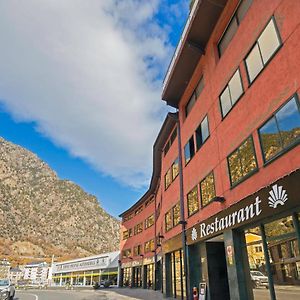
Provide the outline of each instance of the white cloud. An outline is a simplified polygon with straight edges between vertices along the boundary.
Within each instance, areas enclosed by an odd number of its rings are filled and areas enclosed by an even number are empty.
[[[160,99],[161,85],[158,79],[169,62],[172,52],[166,31],[155,21],[154,16],[160,5],[158,0],[139,1],[135,0],[25,0],[0,0],[0,38],[1,42],[0,61],[0,100],[17,121],[35,121],[39,132],[50,138],[54,143],[67,149],[72,155],[85,159],[95,168],[121,182],[132,186],[139,187],[147,183],[152,171],[152,147],[166,109],[164,104]]]

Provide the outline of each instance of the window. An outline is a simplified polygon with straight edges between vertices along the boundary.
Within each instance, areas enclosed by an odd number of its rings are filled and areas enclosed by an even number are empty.
[[[249,81],[250,83],[254,80],[271,58],[277,50],[281,45],[281,42],[274,18],[272,18],[261,34],[254,46],[248,55],[245,60]]]
[[[165,156],[168,152],[171,146],[175,140],[177,136],[177,128],[175,128],[172,133],[164,148],[164,154]]]
[[[225,50],[229,44],[235,34],[237,30],[239,25],[243,19],[250,6],[252,2],[252,0],[242,0],[236,11],[232,17],[231,20],[228,25],[220,40],[218,44],[219,55],[222,56]]]
[[[127,239],[132,236],[132,229],[128,229],[130,230],[123,231],[123,240]]]
[[[179,159],[177,158],[174,162],[172,166],[172,180],[173,182],[179,173]]]
[[[200,184],[201,198],[202,206],[204,206],[208,204],[216,195],[215,193],[214,176],[212,171],[207,177],[202,180]]]
[[[133,218],[133,213],[129,214],[128,216],[124,216],[123,218],[124,222],[129,220]]]
[[[187,195],[188,212],[188,216],[190,216],[195,213],[199,210],[198,192],[198,189],[196,185]]]
[[[154,202],[154,197],[151,198],[145,202],[145,207],[149,206],[150,204]]]
[[[171,228],[172,230],[172,211],[168,211],[165,215],[165,230],[166,232],[170,230]]]
[[[241,144],[228,158],[229,174],[230,174],[231,186],[235,185],[248,175],[252,174],[256,169],[257,171],[257,166],[254,148],[252,136],[251,135],[248,139]]]
[[[152,226],[153,224],[154,226],[154,214],[152,214],[152,215],[148,217],[145,221],[145,229],[146,229]]]
[[[239,99],[243,93],[243,88],[239,69],[237,69],[237,70],[232,77],[220,96],[220,102],[221,106],[222,116],[225,117],[234,105]]]
[[[198,127],[196,131],[196,140],[197,150],[199,150],[201,146],[202,146],[209,136],[209,131],[208,118],[206,115],[205,117],[202,121]]]
[[[261,142],[264,159],[265,162],[275,157],[290,146],[298,142],[299,142],[300,130],[300,117],[299,104],[295,95],[292,99],[291,99],[272,116],[259,130],[259,134]]]
[[[189,114],[202,91],[204,87],[204,83],[203,76],[199,81],[189,100],[185,108],[185,113],[187,118],[188,114]]]
[[[171,185],[172,181],[172,172],[171,168],[170,168],[165,175],[165,189],[166,189]]]
[[[189,140],[187,144],[186,144],[184,148],[185,158],[185,164],[187,164],[193,157],[195,153],[195,151],[194,140],[193,135]]]
[[[127,258],[131,257],[132,253],[131,249],[127,249],[122,251],[122,256],[123,258]]]
[[[133,252],[134,256],[138,256],[141,255],[142,251],[142,246],[140,245],[138,245],[134,247]]]
[[[180,220],[180,203],[178,203],[173,207],[172,211],[173,209],[173,225],[174,227],[179,224]]]
[[[144,252],[147,253],[151,251],[154,251],[154,239],[151,240],[145,243],[144,248]]]
[[[134,235],[136,235],[142,232],[143,230],[143,223],[142,222],[134,226]]]
[[[139,214],[143,209],[143,206],[141,206],[135,211],[135,215]]]

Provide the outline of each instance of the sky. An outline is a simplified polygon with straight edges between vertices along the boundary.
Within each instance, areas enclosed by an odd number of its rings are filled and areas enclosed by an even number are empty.
[[[180,36],[187,17],[189,0],[15,0],[0,0],[0,136],[35,153],[43,160],[63,179],[68,179],[79,185],[86,191],[96,196],[104,209],[115,216],[126,210],[142,196],[148,188],[152,172],[152,147],[167,112],[172,110],[161,99],[162,81]]]

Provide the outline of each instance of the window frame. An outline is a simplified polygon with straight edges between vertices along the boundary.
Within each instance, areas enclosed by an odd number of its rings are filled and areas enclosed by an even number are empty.
[[[259,170],[259,168],[257,158],[256,151],[254,143],[253,135],[251,133],[247,138],[242,141],[227,157],[226,159],[227,161],[227,165],[230,182],[230,189],[232,189],[241,183],[246,180],[254,174],[258,172]],[[247,141],[250,136],[251,138],[251,145],[253,149],[255,162],[256,162],[256,168],[250,172],[234,183],[232,183],[232,178],[230,170],[229,157],[237,150]]]
[[[185,105],[184,108],[185,119],[187,119],[188,116],[191,112],[193,108],[197,101],[197,100],[203,91],[205,86],[204,78],[203,74],[202,74],[189,98],[189,99]],[[190,103],[193,99],[194,102],[192,106],[191,106],[189,111],[187,111],[187,108]],[[198,94],[198,88],[202,82],[202,86],[203,85],[201,90]]]
[[[208,114],[206,114],[199,124],[195,131],[195,142],[194,140],[195,145],[195,147],[194,145],[196,151],[195,152],[195,153],[199,151],[210,137],[210,130]],[[202,128],[201,126],[203,122],[207,117],[207,122],[208,134],[207,138],[203,141],[202,136]],[[201,144],[198,149],[197,137],[198,133],[197,132],[200,127],[201,139]]]
[[[221,113],[222,120],[226,119],[225,118],[233,109],[244,95],[245,94],[245,90],[244,86],[240,69],[240,66],[238,66],[238,67],[232,75],[223,89],[219,95],[219,105]],[[233,105],[232,103],[232,99],[229,87],[229,83],[236,73],[238,71],[240,79],[241,85],[243,91],[239,97],[237,99]],[[224,116],[223,110],[221,98],[221,96],[228,87],[230,98],[230,100],[231,106],[227,113]]]
[[[195,155],[196,153],[195,141],[194,132],[185,144],[184,147],[183,151],[184,149],[184,158],[185,166],[187,166]],[[194,149],[193,153],[194,152],[192,156],[191,153],[190,148],[189,151],[190,156],[189,161],[186,160],[185,149],[188,144],[190,145],[190,140],[192,139],[193,141]]]
[[[253,44],[243,60],[246,71],[248,84],[248,88],[251,86],[263,71],[269,64],[273,59],[274,57],[279,51],[282,47],[283,46],[283,42],[277,24],[276,20],[274,15],[273,15],[269,18],[264,27],[255,40],[254,44]],[[276,34],[277,37],[280,44],[270,57],[266,63],[264,63],[262,56],[260,47],[258,41],[264,31],[271,21],[273,21],[274,26]],[[258,48],[261,60],[263,67],[258,73],[252,81],[251,80],[249,74],[247,65],[246,60],[256,45],[258,46]]]
[[[240,0],[238,4],[228,22],[223,32],[217,42],[217,46],[218,56],[220,59],[224,54],[230,43],[234,37],[238,30],[240,25],[247,14],[248,10],[249,10],[253,3],[253,0],[251,0],[251,2],[245,14],[241,20],[240,21],[237,13],[243,1],[244,0]],[[237,28],[236,32],[234,34],[229,42],[227,46],[223,51],[221,54],[220,47],[219,45],[226,34],[230,25],[234,18],[236,18]]]
[[[262,125],[258,127],[257,131],[259,140],[260,148],[263,160],[263,166],[266,166],[271,163],[275,160],[280,157],[287,152],[297,146],[300,142],[300,138],[281,150],[278,153],[268,160],[266,160],[264,151],[263,146],[262,137],[261,139],[260,129],[264,127],[272,118],[275,118],[276,123],[278,129],[278,123],[276,118],[276,114],[290,101],[294,98],[295,98],[296,104],[300,115],[300,102],[299,97],[297,92],[290,97],[278,108],[273,112],[270,116]],[[280,143],[282,142],[281,140]]]
[[[216,196],[216,190],[215,181],[214,170],[211,171],[201,180],[199,184],[200,198],[200,202],[201,208],[203,208],[211,204],[212,202],[213,204],[213,200]],[[214,188],[215,194],[215,195],[207,204],[203,205],[202,197],[202,193],[201,184],[211,173],[213,177]]]
[[[188,218],[189,218],[200,211],[199,190],[198,184],[197,184],[186,194],[187,212]],[[194,211],[194,212],[190,214],[189,210],[188,195],[191,194],[189,193],[195,189],[196,188],[197,190],[197,197],[198,209]]]

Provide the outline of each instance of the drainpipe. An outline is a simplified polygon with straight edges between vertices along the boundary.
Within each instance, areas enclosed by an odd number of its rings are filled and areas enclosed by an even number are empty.
[[[189,294],[190,294],[189,285],[190,287],[189,280],[188,255],[188,251],[186,241],[186,225],[187,223],[185,219],[184,208],[184,201],[183,180],[183,161],[182,156],[181,135],[181,130],[178,109],[177,111],[177,115],[176,119],[177,127],[178,151],[179,169],[180,194],[180,223],[182,227],[181,237],[182,241],[182,247],[184,255],[184,265],[185,281],[186,299],[188,300],[190,299]]]

